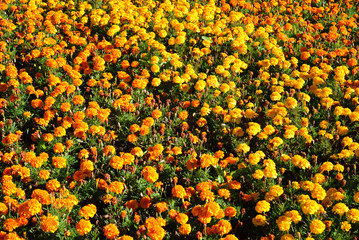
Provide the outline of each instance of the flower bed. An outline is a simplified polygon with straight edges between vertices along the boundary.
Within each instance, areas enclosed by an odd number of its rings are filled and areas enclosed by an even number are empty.
[[[0,161],[1,180],[0,203],[0,239],[196,239],[210,240],[257,239],[265,240],[282,239],[356,239],[359,234],[359,182],[356,165],[359,155],[359,67],[358,0],[252,1],[237,0],[223,1],[140,1],[107,0],[103,1],[5,0],[0,3],[0,128],[1,132]]]

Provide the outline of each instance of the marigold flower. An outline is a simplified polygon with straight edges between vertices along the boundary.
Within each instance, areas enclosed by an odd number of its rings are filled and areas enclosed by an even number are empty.
[[[124,164],[124,162],[122,158],[118,156],[113,156],[110,161],[109,163],[111,167],[118,170],[122,169],[122,168]]]
[[[276,221],[277,224],[280,231],[289,231],[292,221],[291,218],[284,216],[280,216]]]
[[[224,212],[226,214],[224,215],[228,217],[232,217],[236,216],[237,212],[235,208],[233,207],[227,207]]]
[[[343,203],[336,203],[338,204],[334,205],[332,209],[333,213],[337,214],[341,216],[345,214],[345,213],[349,211],[349,208]]]
[[[111,192],[113,192],[117,194],[119,194],[123,192],[124,188],[124,183],[117,181],[115,181],[109,184],[111,185],[108,186],[108,190]]]
[[[315,219],[311,222],[310,227],[310,231],[314,234],[318,234],[322,233],[325,229],[326,226],[325,225],[321,220]]]
[[[218,193],[219,196],[224,198],[227,199],[230,197],[230,191],[227,189],[220,189],[219,188]]]
[[[67,160],[65,158],[61,157],[53,157],[52,160],[52,164],[53,164],[55,168],[65,168],[66,166],[66,164]]]
[[[257,227],[258,226],[264,226],[266,223],[266,217],[262,215],[256,215],[252,220],[253,225]]]
[[[280,240],[294,240],[296,239],[292,236],[294,235],[288,234],[284,234],[281,238]]]
[[[188,219],[188,216],[187,215],[183,213],[179,213],[175,218],[175,219],[178,223],[182,225],[187,223]]]
[[[142,197],[140,201],[140,204],[141,208],[146,209],[147,209],[152,205],[151,198],[148,196],[144,196],[146,197]]]
[[[351,224],[347,221],[343,221],[341,224],[341,229],[347,232],[350,231],[351,227]]]
[[[64,112],[68,112],[71,108],[71,104],[69,103],[61,103],[60,108],[61,111]]]
[[[41,227],[44,232],[49,232],[54,233],[58,228],[59,223],[58,218],[57,216],[51,216],[53,215],[49,213],[48,216],[42,216],[41,219]]]
[[[151,183],[156,182],[159,176],[158,173],[157,173],[155,168],[150,166],[146,166],[142,171],[142,175],[144,176],[145,180]]]
[[[268,212],[270,209],[270,203],[266,202],[268,201],[263,200],[258,202],[257,203],[255,209],[257,213],[261,213]]]
[[[80,95],[77,95],[73,97],[73,101],[72,99],[74,105],[79,105],[84,103],[85,101],[84,97]]]
[[[50,174],[51,173],[47,170],[40,170],[39,175],[39,177],[43,180],[47,180],[49,178]]]
[[[85,235],[91,231],[93,226],[92,225],[90,221],[88,220],[82,219],[77,223],[76,224],[76,229],[79,233],[81,236]]]
[[[359,220],[359,210],[354,208],[350,209],[350,210],[346,212],[346,216],[348,220],[349,221],[353,223],[358,222]]]
[[[112,223],[108,224],[103,228],[104,234],[106,237],[106,239],[114,239],[114,238],[119,236],[119,231],[116,225]]]
[[[46,205],[52,204],[51,203],[50,195],[46,190],[36,189],[32,192],[31,198],[34,199],[38,200],[41,204]]]
[[[8,218],[4,221],[3,226],[4,230],[11,232],[15,229],[19,227],[19,225],[16,219],[12,218]]]
[[[160,213],[161,213],[167,210],[167,204],[164,202],[160,202],[156,204],[156,211]]]
[[[97,211],[97,207],[93,204],[89,204],[85,206],[80,209],[79,214],[79,215],[85,217],[83,218],[88,219],[94,217],[94,215],[95,215]]]
[[[40,213],[42,210],[42,205],[39,201],[35,199],[31,199],[21,204],[18,209],[18,214],[19,212],[20,217],[29,218],[36,214]]]
[[[304,214],[314,214],[318,211],[320,206],[319,205],[316,201],[312,200],[308,200],[306,201],[302,204],[301,208]]]
[[[53,180],[49,180],[46,185],[46,188],[49,192],[58,191],[61,185],[60,184],[56,179],[51,179]]]
[[[0,202],[0,215],[6,215],[8,212],[8,207],[2,202]]]
[[[183,224],[179,227],[178,231],[179,229],[180,234],[184,235],[188,235],[191,231],[192,229],[190,224]]]
[[[55,127],[54,134],[56,137],[61,137],[66,135],[66,132],[65,128],[61,127],[57,127],[56,129]]]

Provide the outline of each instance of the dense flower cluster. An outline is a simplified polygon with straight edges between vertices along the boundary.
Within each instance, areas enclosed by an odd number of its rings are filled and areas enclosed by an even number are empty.
[[[202,239],[207,240],[268,239],[356,239],[359,234],[359,190],[356,164],[359,158],[359,53],[358,0],[333,1],[315,0],[211,0],[205,1],[183,0],[145,1],[141,0],[69,1],[47,0],[5,0],[0,2],[0,146],[0,210],[1,224],[0,239],[153,239]]]

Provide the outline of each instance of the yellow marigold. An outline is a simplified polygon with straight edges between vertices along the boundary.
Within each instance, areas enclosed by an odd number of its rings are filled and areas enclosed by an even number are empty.
[[[320,166],[319,171],[321,173],[325,172],[323,171],[328,171],[328,172],[333,170],[333,164],[330,162],[325,162]]]
[[[199,127],[203,127],[204,126],[207,124],[207,120],[204,118],[202,117],[196,122]]]
[[[250,151],[250,147],[245,143],[242,143],[237,146],[237,151],[243,153],[248,153],[246,152]]]
[[[291,218],[284,216],[280,216],[276,221],[277,224],[280,231],[289,231],[292,221]]]
[[[111,223],[109,224],[108,224],[103,228],[104,234],[106,237],[106,239],[113,239],[117,237],[118,235],[119,237],[119,231],[116,225],[112,223]]]
[[[255,210],[257,213],[261,213],[268,212],[270,209],[270,203],[264,200],[257,202],[255,209]]]
[[[281,94],[277,92],[273,92],[270,96],[270,97],[272,101],[279,101],[281,98]]]
[[[348,220],[349,221],[353,223],[357,222],[358,220],[359,222],[359,210],[354,208],[350,209],[350,210],[346,212],[346,216]]]
[[[349,211],[349,208],[343,203],[338,203],[334,205],[332,209],[332,212],[341,216],[345,214],[345,213]]]
[[[264,226],[266,223],[266,217],[262,215],[256,215],[252,220],[252,224],[253,222],[254,226],[258,227],[256,226]]]
[[[310,231],[314,234],[318,234],[322,233],[325,229],[326,226],[325,225],[321,220],[315,219],[311,222],[310,227]]]
[[[282,240],[294,240],[296,239],[292,236],[294,235],[289,234],[285,234],[279,239]]]
[[[82,219],[77,223],[76,224],[76,229],[79,233],[82,236],[90,232],[92,228],[92,225],[90,221],[88,220]]]
[[[126,235],[124,235],[120,237],[119,240],[133,240],[133,237]]]
[[[314,200],[309,200],[305,201],[302,205],[301,208],[304,214],[308,215],[309,214],[313,214],[317,213],[317,212],[320,208],[319,204]]]
[[[46,185],[46,188],[49,192],[56,191],[60,188],[61,185],[60,184],[56,179],[51,179],[53,180],[49,180]]]
[[[204,90],[207,84],[206,81],[202,80],[200,80],[196,82],[195,86],[195,90],[199,91],[200,92]]]
[[[294,210],[286,212],[285,212],[284,216],[285,214],[285,216],[290,218],[294,223],[297,223],[301,221],[302,219],[302,218],[298,211]]]
[[[49,213],[48,216],[42,216],[41,219],[41,227],[44,232],[49,232],[54,233],[58,228],[59,223],[58,218],[57,216],[51,216],[53,215]]]
[[[281,196],[284,192],[282,187],[278,185],[274,185],[269,189],[269,193],[274,196],[277,197]]]
[[[251,153],[248,155],[248,159],[251,165],[255,165],[261,160],[261,156],[260,154],[256,152],[257,153]]]
[[[351,227],[351,224],[347,221],[343,221],[341,224],[341,229],[347,232],[350,231]]]
[[[246,130],[247,134],[251,136],[254,136],[258,134],[261,130],[261,128],[259,124],[254,122],[250,122],[248,125],[248,128]]]
[[[276,170],[275,166],[266,166],[264,170],[263,171],[264,176],[266,176],[268,178],[277,178],[278,175]]]
[[[66,135],[66,132],[65,128],[61,127],[57,127],[56,129],[55,127],[54,134],[56,137],[61,137]]]
[[[253,176],[254,179],[262,179],[264,176],[264,174],[262,170],[258,169],[256,170],[255,171],[252,176]]]

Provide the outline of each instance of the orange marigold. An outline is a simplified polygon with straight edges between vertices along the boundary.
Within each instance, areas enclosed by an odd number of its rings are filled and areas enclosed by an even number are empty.
[[[104,234],[106,237],[106,239],[113,239],[118,236],[119,236],[119,231],[116,225],[112,223],[108,224],[103,228]]]
[[[156,211],[160,213],[165,212],[167,209],[167,203],[163,202],[160,202],[156,204]]]
[[[67,160],[65,158],[61,157],[53,157],[52,160],[52,164],[53,164],[55,168],[65,168],[66,166],[66,164]]]
[[[35,189],[32,193],[31,198],[34,199],[38,200],[41,204],[45,205],[49,205],[51,202],[50,198],[50,194],[45,190],[39,189]]]
[[[110,184],[108,187],[109,191],[118,194],[122,193],[124,189],[124,183],[117,181],[115,181],[111,183]]]
[[[36,214],[40,213],[42,210],[42,205],[39,201],[35,199],[31,199],[31,200],[25,202],[20,205],[18,209],[18,212],[21,218],[22,217],[29,218]]]
[[[92,228],[92,225],[90,221],[88,220],[81,219],[77,224],[76,222],[76,229],[79,233],[82,236],[90,232]]]
[[[151,183],[156,182],[159,176],[158,173],[157,173],[155,168],[150,166],[146,166],[142,171],[142,175],[144,176],[145,180]]]
[[[57,191],[60,187],[61,186],[59,182],[55,179],[51,179],[53,180],[49,180],[46,185],[46,189],[50,192]]]
[[[97,207],[93,204],[89,204],[85,206],[80,209],[79,214],[79,215],[84,217],[86,219],[92,218],[96,213],[97,211]]]
[[[58,218],[57,216],[51,216],[53,215],[49,213],[48,216],[42,216],[41,219],[41,227],[44,232],[49,232],[54,233],[58,228],[59,223]]]
[[[178,231],[179,229],[180,234],[184,235],[188,235],[191,231],[192,229],[190,224],[183,224],[179,227]]]
[[[174,197],[181,198],[181,199],[185,198],[186,194],[186,192],[184,188],[182,188],[184,187],[180,185],[176,185],[176,186],[172,188],[172,194]]]

